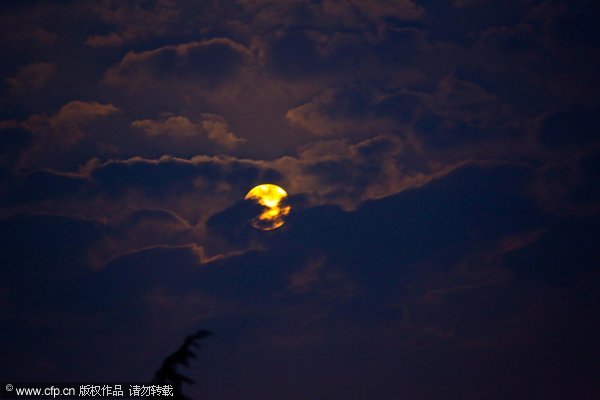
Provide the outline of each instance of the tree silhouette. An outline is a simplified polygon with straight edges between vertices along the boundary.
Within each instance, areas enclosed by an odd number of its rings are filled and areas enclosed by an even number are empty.
[[[169,384],[173,386],[173,395],[172,399],[183,400],[190,400],[182,393],[182,387],[183,383],[193,384],[194,380],[178,372],[177,368],[180,364],[189,368],[189,362],[191,358],[197,358],[196,354],[190,348],[199,346],[198,342],[211,334],[211,332],[204,330],[200,330],[192,335],[187,336],[182,345],[172,354],[167,357],[163,362],[161,366],[156,372],[154,377],[152,383],[158,385],[165,385]]]

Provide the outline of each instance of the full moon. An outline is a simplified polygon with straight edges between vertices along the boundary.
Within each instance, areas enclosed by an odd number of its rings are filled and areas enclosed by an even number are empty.
[[[287,192],[282,188],[273,184],[262,184],[253,188],[246,194],[245,199],[256,203],[263,207],[263,212],[259,215],[252,219],[252,226],[257,229],[264,230],[273,230],[283,225],[286,216],[290,213],[291,207],[287,202]]]

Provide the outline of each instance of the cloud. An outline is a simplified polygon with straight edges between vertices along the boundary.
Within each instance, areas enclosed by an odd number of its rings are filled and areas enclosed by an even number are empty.
[[[168,209],[185,219],[200,225],[211,215],[243,197],[249,188],[264,182],[279,182],[283,179],[280,173],[271,167],[251,160],[239,160],[232,157],[221,156],[217,157],[199,156],[188,159],[165,156],[158,159],[145,159],[138,157],[125,160],[114,160],[89,166],[84,175],[90,180],[86,190],[71,195],[70,208],[86,215],[114,217],[126,209]],[[54,210],[63,208],[60,202],[50,202],[47,206]]]
[[[228,38],[215,38],[200,41],[161,47],[157,49],[139,52],[129,51],[121,61],[111,67],[105,74],[104,81],[111,86],[134,88],[142,88],[146,85],[151,85],[154,80],[165,81],[171,81],[184,77],[208,87],[215,87],[225,82],[241,65],[245,59],[251,56],[250,50]]]
[[[506,254],[504,259],[505,263],[519,279],[543,281],[559,287],[565,283],[565,279],[574,279],[587,276],[595,269],[598,257],[594,255],[595,239],[600,233],[597,216],[587,219],[576,218],[559,220],[554,224],[535,241],[526,246],[520,247]]]
[[[103,104],[96,102],[72,101],[62,107],[56,115],[50,118],[50,123],[69,125],[73,125],[80,124],[89,120],[110,115],[119,111],[116,107],[111,104]]]
[[[506,255],[535,243],[542,234],[536,230],[546,219],[524,192],[531,179],[530,169],[512,166],[471,164],[455,170],[420,187],[366,203],[354,210],[346,212],[330,205],[294,209],[284,230],[275,235],[264,235],[261,240],[263,251],[231,257],[215,264],[227,271],[255,266],[272,270],[270,277],[284,282],[285,290],[275,289],[276,296],[287,309],[298,307],[298,314],[311,309],[313,318],[301,324],[311,340],[297,342],[289,339],[301,348],[308,349],[315,343],[329,343],[327,334],[332,332],[338,341],[350,330],[363,338],[369,333],[382,336],[371,343],[386,343],[397,350],[430,342],[455,346],[483,338],[498,337],[511,330],[510,319],[528,305],[519,297],[515,298],[511,273],[501,262]],[[225,224],[223,212],[213,221],[226,237],[234,238],[239,232],[238,226]],[[293,331],[294,322],[284,319],[271,324],[283,323],[282,332]],[[229,216],[244,214],[237,205],[228,211]],[[283,338],[272,338],[277,347]],[[469,309],[468,316],[455,311]],[[437,281],[448,286],[434,288]],[[266,326],[261,334],[270,337]],[[470,304],[473,299],[480,299],[480,303]]]
[[[299,126],[318,136],[330,136],[355,134],[366,135],[383,130],[389,130],[392,124],[389,118],[383,115],[377,115],[374,111],[378,104],[378,100],[374,98],[374,94],[368,90],[350,88],[346,89],[328,89],[316,96],[307,103],[287,111],[286,118],[291,123]]]
[[[403,189],[414,179],[420,179],[412,174],[406,174],[401,159],[404,149],[403,143],[396,137],[391,135],[379,135],[354,144],[346,140],[323,141],[305,147],[300,150],[298,158],[285,157],[275,162],[289,179],[292,191],[298,193],[307,192],[314,201],[344,205],[351,208],[368,199],[383,197]]]
[[[131,125],[135,128],[142,129],[147,135],[152,136],[166,135],[176,137],[206,137],[210,140],[229,150],[233,149],[246,141],[238,137],[230,131],[226,120],[221,116],[214,114],[201,114],[201,121],[197,123],[193,123],[187,117],[181,116],[170,116],[161,121],[151,120],[140,120],[134,121]]]
[[[363,16],[374,20],[392,17],[402,20],[412,20],[422,18],[425,14],[425,9],[412,0],[379,0],[366,2],[359,0],[326,0],[323,4],[323,8],[326,13],[337,15],[342,17],[355,19],[359,16]]]
[[[291,81],[298,79],[320,79],[327,78],[327,81],[336,80],[343,76],[351,76],[361,69],[368,59],[368,55],[365,49],[365,39],[351,33],[339,33],[327,34],[313,29],[297,30],[292,29],[278,31],[273,38],[269,38],[265,41],[266,53],[265,68],[276,77],[282,78]]]
[[[600,169],[600,150],[597,149],[583,154],[581,158],[577,162],[577,169],[580,180],[580,186],[573,190],[575,197],[591,204],[596,204],[600,199],[600,178],[597,173]]]
[[[215,114],[202,114],[202,126],[208,133],[209,139],[227,148],[231,149],[236,147],[246,140],[239,138],[230,132],[226,121],[223,117]]]
[[[556,272],[556,282],[571,280],[577,289],[578,274],[592,273],[592,263],[570,265],[572,251],[554,245],[573,235],[567,246],[581,251],[580,261],[592,250],[594,222],[587,224],[588,229],[574,236],[580,221],[552,226],[552,234],[534,232],[549,221],[527,194],[533,172],[532,168],[487,162],[466,165],[414,189],[368,202],[350,212],[331,205],[300,208],[291,214],[285,231],[260,237],[261,249],[214,259],[208,257],[201,242],[175,244],[177,236],[190,231],[189,222],[167,210],[140,210],[103,223],[78,218],[49,216],[22,217],[0,221],[0,231],[7,233],[1,254],[6,265],[15,267],[2,270],[2,282],[10,284],[4,294],[2,318],[12,324],[3,347],[8,358],[16,360],[17,370],[0,367],[9,376],[62,376],[65,365],[85,365],[85,372],[107,380],[111,374],[148,376],[167,352],[164,347],[174,338],[197,326],[208,326],[225,337],[204,355],[218,376],[227,371],[210,357],[222,357],[233,346],[248,364],[258,356],[260,373],[276,371],[268,356],[276,352],[278,360],[296,357],[318,359],[326,347],[331,353],[318,364],[328,371],[351,348],[360,348],[358,359],[377,360],[373,364],[351,363],[363,377],[382,376],[381,367],[395,372],[381,382],[390,391],[404,375],[397,368],[426,371],[437,365],[433,359],[421,360],[437,348],[436,356],[453,358],[467,349],[479,368],[488,368],[490,358],[502,360],[507,351],[511,362],[524,348],[541,355],[555,347],[555,333],[565,337],[588,337],[593,326],[592,309],[584,310],[550,290],[540,287],[546,276],[536,273],[549,267]],[[88,270],[85,265],[87,251],[108,236],[125,241],[138,238],[144,246],[118,253],[102,270]],[[376,158],[391,144],[382,139],[355,147],[353,152]],[[306,151],[313,157],[344,153],[343,146],[328,145]],[[37,329],[45,332],[44,344],[32,340],[29,348],[8,348],[24,337],[38,337]],[[526,366],[544,375],[559,368],[536,362]],[[297,375],[309,377],[315,368],[312,361],[308,367],[294,367]],[[82,350],[63,358],[57,356],[75,345]],[[30,360],[55,360],[47,370]],[[566,341],[569,352],[582,350],[577,341]],[[536,304],[541,292],[556,302]],[[424,364],[399,362],[413,356]],[[126,168],[145,161],[129,159]],[[28,307],[10,308],[22,299]],[[553,253],[547,256],[548,242],[552,243]],[[154,164],[181,162],[166,159]],[[208,391],[221,390],[207,383]],[[436,374],[447,370],[443,364]],[[66,251],[75,244],[76,252]],[[112,372],[104,367],[115,364]]]
[[[90,177],[96,182],[104,186],[106,191],[118,194],[120,189],[126,190],[130,187],[148,190],[157,194],[161,193],[165,194],[188,187],[186,191],[198,190],[192,183],[196,180],[199,185],[208,184],[220,185],[225,184],[230,185],[227,190],[244,190],[239,187],[240,183],[256,182],[275,172],[266,166],[262,165],[251,160],[239,160],[232,157],[220,156],[216,157],[202,156],[185,159],[168,156],[164,156],[159,159],[145,159],[138,157],[125,160],[112,160],[101,164],[90,170]]]
[[[384,91],[376,87],[365,85],[328,89],[316,96],[307,103],[287,111],[286,118],[293,124],[301,127],[317,136],[343,136],[362,137],[382,132],[397,134],[406,140],[416,139],[433,148],[444,148],[461,145],[504,134],[511,129],[518,132],[520,121],[510,121],[514,114],[508,105],[475,83],[459,79],[453,76],[446,76],[439,81],[435,90],[431,92],[414,91],[403,89]]]
[[[592,21],[599,11],[598,7],[581,2],[573,3],[548,1],[537,4],[516,4],[499,15],[505,15],[518,9],[521,17],[516,21],[495,24],[480,31],[481,44],[472,52],[477,65],[477,69],[467,68],[470,74],[479,76],[480,82],[484,82],[486,86],[525,110],[549,110],[555,107],[565,108],[577,104],[594,104],[592,87],[598,86],[598,77],[591,65],[597,64],[597,56],[589,50],[598,45],[597,27]]]
[[[96,47],[117,47],[123,45],[126,41],[123,36],[115,32],[111,32],[110,34],[106,35],[93,35],[88,37],[85,42],[88,45]]]
[[[65,146],[69,146],[74,144],[81,140],[85,135],[81,128],[85,124],[98,118],[105,117],[119,112],[120,110],[112,104],[103,104],[96,102],[73,101],[61,107],[57,114],[50,116],[42,114],[36,114],[29,117],[23,124],[24,127],[34,133],[40,138],[49,138],[52,143],[57,143]]]
[[[68,197],[79,193],[85,189],[89,184],[88,179],[76,173],[63,173],[50,170],[33,170],[21,174],[13,175],[9,181],[6,195],[3,199],[4,204],[10,206],[21,206],[30,203],[35,203],[47,201],[52,199],[60,201]]]
[[[206,5],[189,1],[155,0],[145,3],[126,3],[111,0],[84,4],[85,11],[94,15],[96,21],[100,22],[108,33],[101,33],[89,34],[85,39],[85,44],[94,47],[120,47],[142,43],[166,37],[175,38],[192,34],[201,25],[206,25],[206,20],[211,18],[206,14],[211,11],[214,17],[215,10],[208,10]]]
[[[0,124],[0,175],[4,175],[14,167],[20,158],[22,153],[30,143],[32,139],[31,133],[19,126],[18,121],[2,121]]]
[[[143,130],[149,136],[165,135],[180,136],[194,136],[202,133],[202,129],[185,117],[181,116],[172,116],[163,121],[147,120],[139,120],[132,122],[132,126]]]
[[[226,208],[244,197],[248,190],[258,184],[268,182],[282,185],[290,194],[302,194],[310,204],[339,204],[350,210],[370,199],[381,198],[408,188],[423,185],[434,177],[451,171],[455,166],[421,170],[409,169],[403,162],[405,147],[402,141],[394,135],[380,135],[357,142],[346,139],[320,141],[300,148],[296,156],[286,156],[270,160],[259,160],[222,156],[196,156],[189,158],[166,156],[155,159],[136,157],[123,160],[92,161],[78,171],[66,173],[48,170],[35,171],[13,178],[12,195],[6,198],[6,205],[12,204],[13,211],[44,204],[47,210],[62,213],[68,210],[86,215],[106,217],[121,212],[122,207],[167,208],[188,219],[204,221],[211,215]],[[56,193],[37,192],[36,187],[51,187],[58,184]],[[64,208],[65,198],[69,198],[68,209]]]
[[[24,121],[10,120],[0,122],[0,132],[5,141],[0,148],[0,154],[3,147],[13,147],[10,156],[6,153],[0,155],[0,159],[11,160],[10,165],[4,165],[8,169],[67,168],[74,168],[70,162],[74,158],[85,163],[88,159],[90,152],[97,151],[102,147],[102,143],[88,132],[96,132],[95,126],[100,125],[99,120],[121,112],[115,105],[93,102],[73,101],[61,107],[57,114],[49,115],[42,113],[29,115]],[[14,148],[15,140],[19,142],[18,146]]]
[[[45,204],[56,212],[66,212],[61,205],[67,195],[70,199],[69,208],[85,215],[109,215],[127,203],[143,208],[163,208],[168,204],[169,209],[187,218],[197,219],[200,212],[204,219],[241,199],[252,186],[267,182],[281,185],[292,194],[303,194],[313,204],[339,204],[351,209],[367,200],[379,198],[425,183],[437,174],[445,173],[443,168],[436,172],[408,170],[401,159],[406,150],[403,142],[394,135],[379,135],[360,141],[341,139],[321,141],[300,148],[296,156],[286,156],[270,160],[259,160],[222,156],[198,156],[187,158],[164,156],[157,159],[138,157],[123,160],[93,161],[77,172],[61,173],[49,170],[34,172],[15,178],[10,198],[15,206],[28,207],[28,203]],[[62,181],[53,194],[36,191],[36,186],[50,187]],[[176,119],[177,124],[149,125],[153,129],[165,129],[180,125],[182,119]],[[94,204],[109,199],[111,203],[98,208]],[[57,190],[64,187],[73,189],[65,192]]]
[[[240,0],[247,13],[251,24],[267,31],[277,27],[283,22],[283,26],[312,26],[319,30],[326,27],[333,27],[338,30],[363,28],[370,23],[382,23],[385,18],[393,18],[403,21],[418,20],[425,15],[424,9],[412,0],[376,0],[368,2],[357,0],[327,0],[319,3],[297,0],[282,2],[271,0]]]
[[[103,267],[114,258],[155,246],[179,246],[189,244],[193,237],[193,228],[188,222],[173,212],[159,209],[138,209],[125,214],[118,214],[106,219],[107,234],[93,244],[89,249],[89,264],[97,270]]]
[[[10,91],[18,95],[22,95],[39,92],[39,91],[56,73],[56,64],[49,62],[42,62],[25,65],[19,68],[16,76],[6,79]]]
[[[540,128],[539,137],[541,145],[549,149],[558,150],[563,150],[577,146],[593,143],[597,137],[597,133],[600,129],[600,119],[598,110],[574,108],[570,110],[549,114],[544,118]]]
[[[133,326],[146,318],[136,311],[135,302],[142,301],[158,312],[164,304],[159,304],[146,297],[151,294],[132,284],[137,278],[123,269],[116,275],[109,273],[100,274],[89,269],[85,259],[88,247],[107,232],[101,223],[80,218],[45,215],[24,215],[19,217],[0,221],[0,230],[5,234],[11,231],[10,240],[2,242],[2,264],[8,266],[0,272],[3,292],[6,288],[6,301],[1,304],[3,325],[8,322],[13,326],[5,343],[15,343],[27,336],[27,345],[9,346],[2,345],[3,353],[13,361],[10,365],[4,361],[0,366],[2,373],[15,377],[21,373],[37,375],[42,371],[53,377],[59,376],[63,370],[62,363],[84,365],[87,357],[95,358],[99,365],[109,365],[116,355],[110,351],[94,356],[96,345],[103,346],[104,340],[114,343],[139,334],[143,338],[143,331],[129,330],[128,334],[112,334],[109,327],[118,322],[120,318],[130,318]],[[58,362],[53,362],[58,353],[73,345],[80,347],[79,355],[70,355]],[[46,339],[39,341],[32,332],[43,330]],[[129,288],[123,289],[119,282],[129,282]],[[147,328],[153,325],[151,319],[142,324]],[[157,354],[157,359],[153,366],[158,365],[161,355]],[[153,294],[160,288],[152,286]],[[185,332],[187,325],[179,328]],[[116,346],[121,349],[129,347]]]
[[[7,193],[3,198],[4,215],[42,209],[48,212],[62,214],[72,213],[97,218],[111,219],[128,210],[145,209],[166,209],[179,215],[186,220],[202,223],[209,216],[242,198],[250,188],[264,182],[281,183],[285,178],[272,166],[258,161],[222,156],[198,156],[188,159],[166,156],[156,159],[146,159],[139,157],[123,160],[111,160],[104,162],[93,160],[76,172],[62,172],[45,169],[16,173],[6,180],[0,189]]]
[[[198,370],[200,398],[444,398],[450,391],[460,398],[596,398],[595,372],[588,367],[598,360],[598,303],[597,216],[599,195],[597,125],[598,6],[586,1],[490,1],[328,0],[154,1],[110,2],[3,3],[1,21],[5,85],[0,126],[0,318],[5,335],[0,344],[0,375],[8,378],[80,381],[145,380],[186,333],[205,326],[217,332]],[[254,231],[245,221],[256,211],[241,200],[253,184],[277,182],[289,192],[292,211],[284,226],[273,232]]]
[[[43,5],[37,4],[33,7],[37,9],[32,13],[30,8],[9,6],[4,8],[0,20],[1,33],[0,38],[4,52],[4,56],[14,57],[15,55],[22,54],[24,49],[27,52],[33,52],[37,55],[33,59],[39,59],[40,51],[43,53],[57,43],[58,35],[51,21],[46,20],[46,17],[53,14],[61,14],[62,10],[57,5],[47,4]],[[28,62],[33,58],[27,58]]]
[[[19,166],[27,168],[52,165],[53,163],[68,153],[86,138],[85,128],[98,119],[108,117],[121,111],[111,103],[103,104],[96,102],[72,101],[62,106],[56,114],[49,116],[45,114],[33,114],[18,125],[33,134],[31,144],[22,154],[19,161]]]

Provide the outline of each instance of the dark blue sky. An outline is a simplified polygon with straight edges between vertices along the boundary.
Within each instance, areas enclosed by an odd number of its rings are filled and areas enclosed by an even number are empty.
[[[600,7],[591,0],[508,0],[499,4],[481,0],[297,0],[4,2],[0,7],[0,276],[0,381],[149,381],[164,360],[190,332],[212,330],[186,374],[197,381],[184,391],[195,399],[583,399],[600,397],[600,306],[599,213],[600,124],[599,81]],[[290,194],[291,214],[281,229],[262,232],[248,224],[255,210],[241,202],[247,192],[259,183],[277,183]]]

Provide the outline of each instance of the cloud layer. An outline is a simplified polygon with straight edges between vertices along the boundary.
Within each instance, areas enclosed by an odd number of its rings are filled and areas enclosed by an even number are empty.
[[[498,4],[476,1],[249,0],[209,2],[157,0],[150,1],[4,4],[0,8],[3,83],[0,94],[0,326],[6,337],[0,345],[0,375],[6,381],[146,381],[184,335],[204,327],[215,332],[188,373],[198,382],[185,391],[204,399],[409,398],[513,399],[596,398],[600,392],[597,383],[599,282],[598,267],[598,169],[600,163],[597,5],[584,0],[509,1]],[[291,213],[284,226],[271,232],[256,231],[248,222],[258,210],[241,200],[250,188],[262,183],[279,184],[290,194]]]

